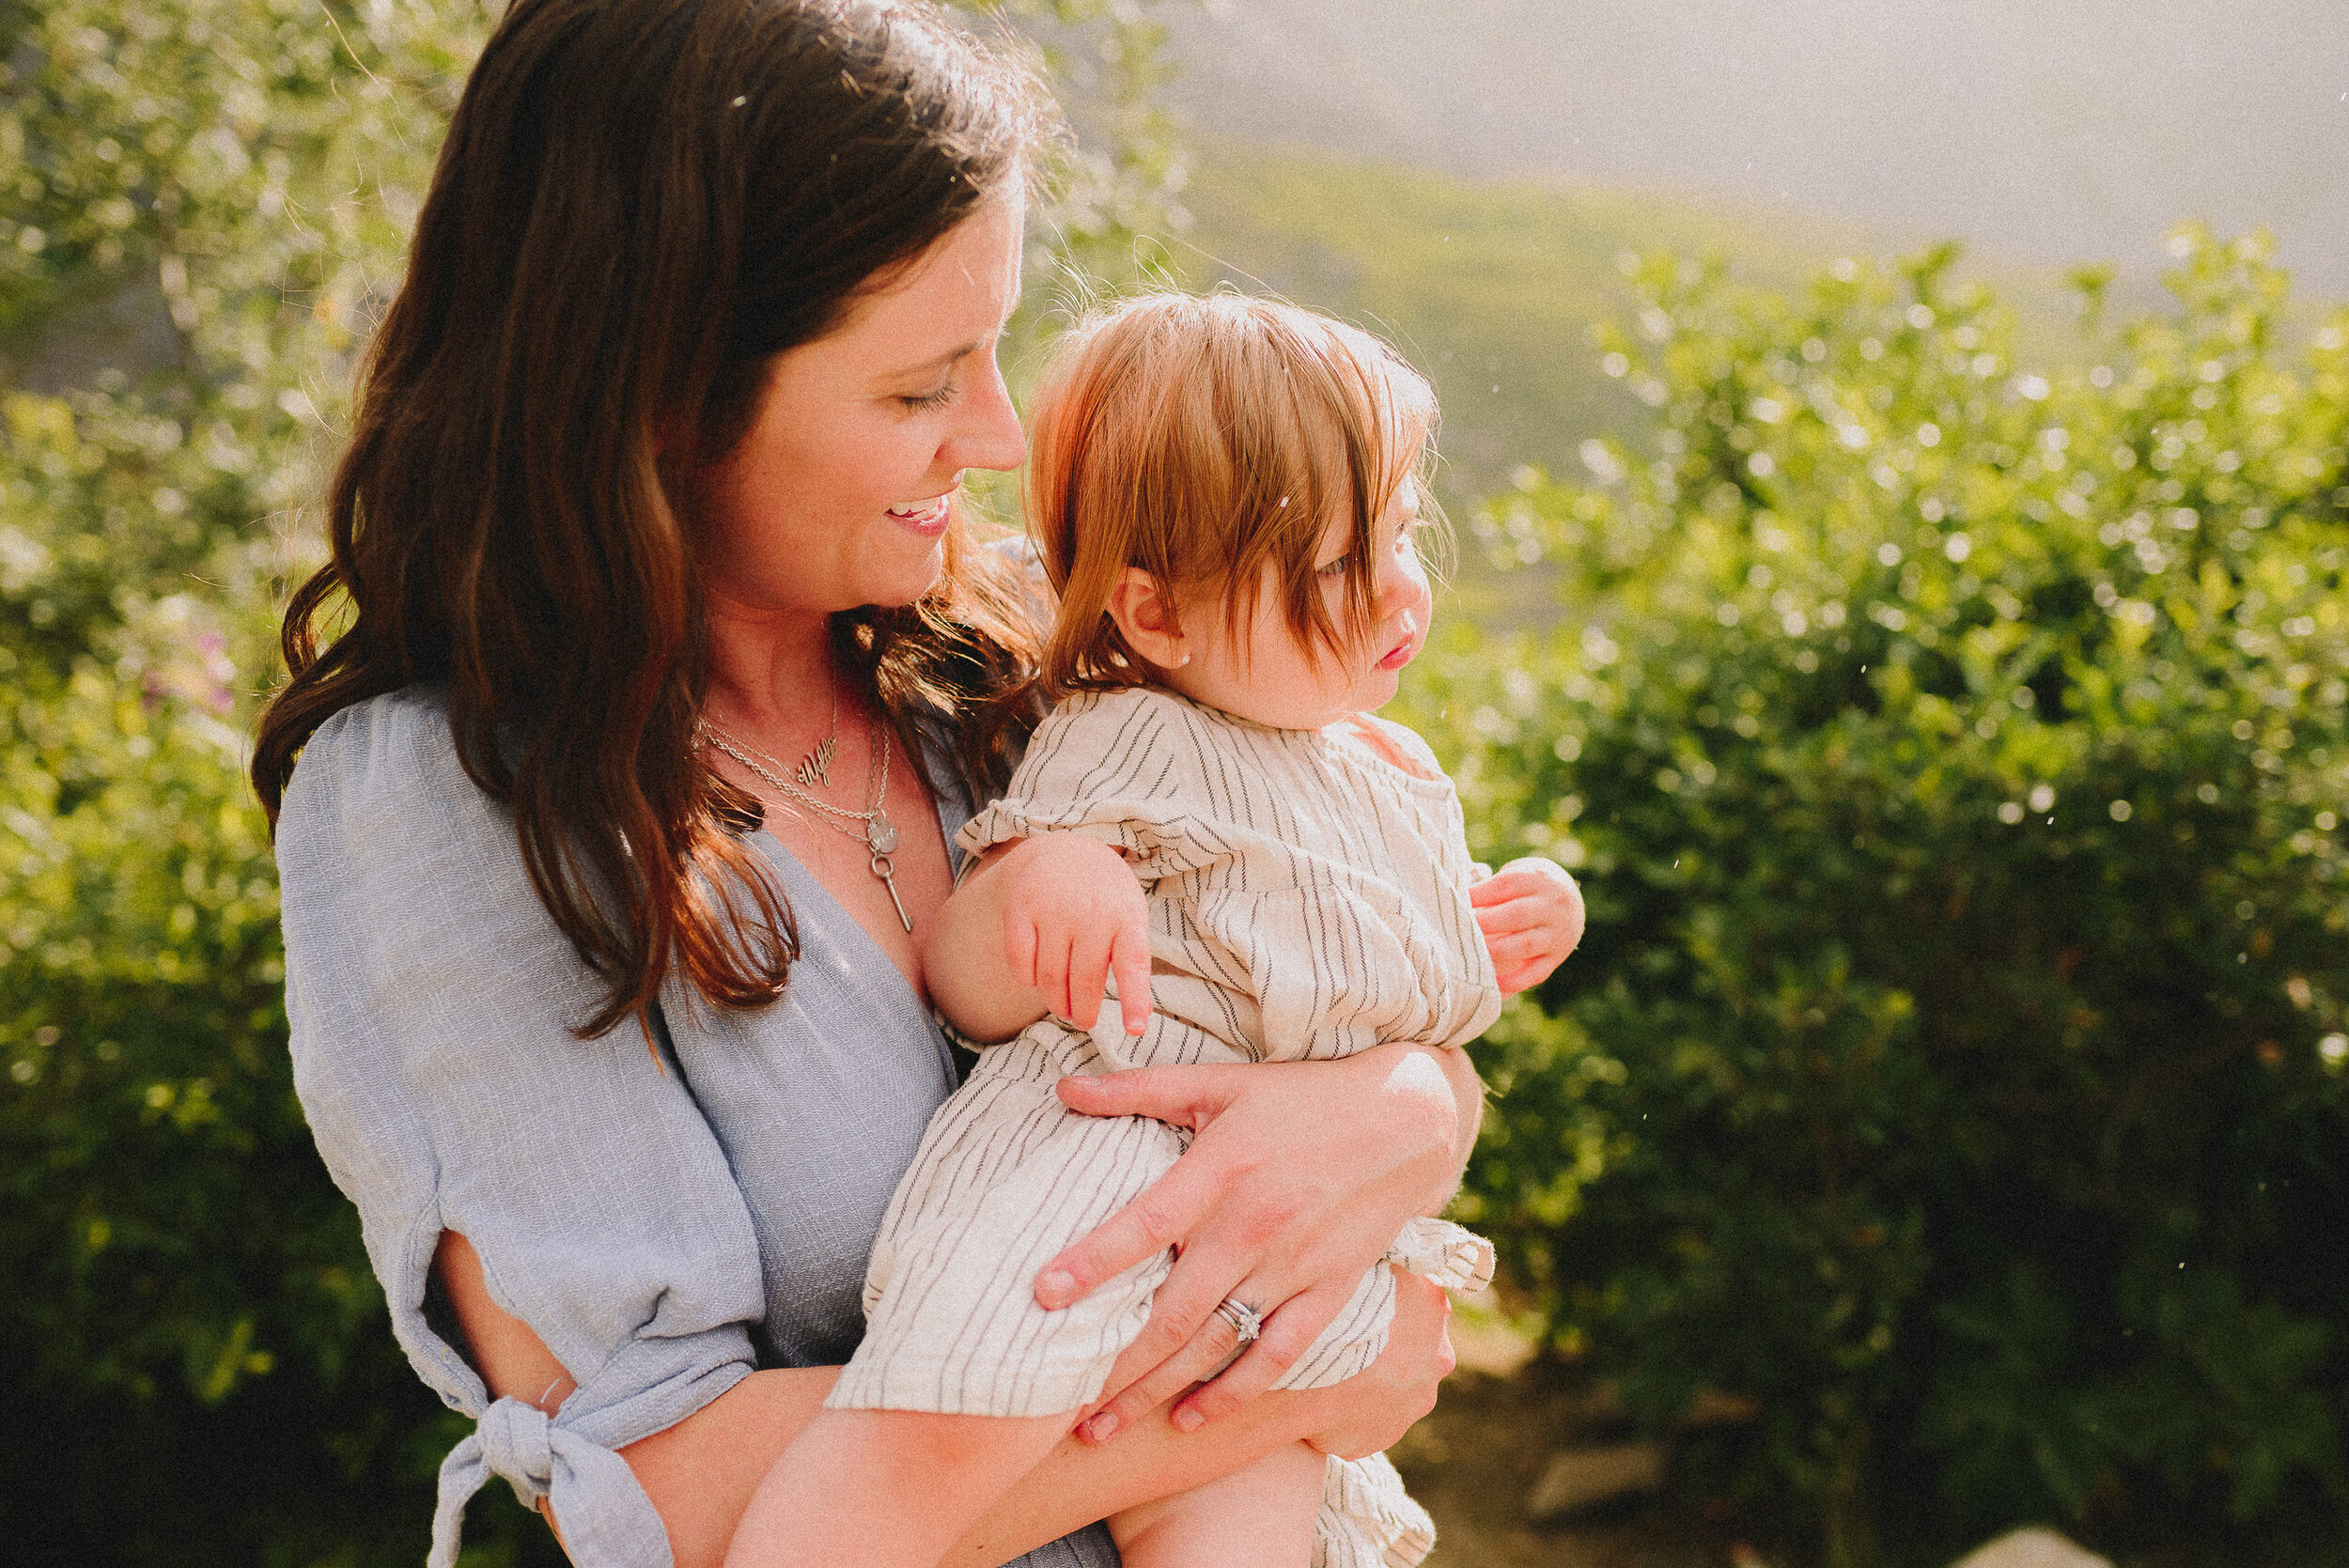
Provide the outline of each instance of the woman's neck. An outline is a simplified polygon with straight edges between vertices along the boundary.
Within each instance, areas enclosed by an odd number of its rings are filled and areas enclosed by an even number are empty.
[[[762,730],[790,724],[828,706],[837,675],[828,614],[816,612],[778,611],[749,613],[724,603],[712,604],[708,623],[708,686],[705,702],[718,721]]]

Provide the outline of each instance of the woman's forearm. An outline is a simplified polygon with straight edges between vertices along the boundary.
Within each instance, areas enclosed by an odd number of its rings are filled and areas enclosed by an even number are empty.
[[[1139,1422],[1113,1443],[1096,1447],[1065,1438],[1038,1467],[1003,1497],[941,1561],[945,1568],[992,1568],[1121,1509],[1190,1489],[1326,1428],[1346,1391],[1334,1389],[1264,1394],[1232,1416],[1194,1434],[1177,1433],[1160,1413]],[[677,1568],[717,1568],[760,1481],[786,1447],[817,1413],[840,1369],[817,1368],[758,1371],[683,1421],[621,1451],[667,1528]]]

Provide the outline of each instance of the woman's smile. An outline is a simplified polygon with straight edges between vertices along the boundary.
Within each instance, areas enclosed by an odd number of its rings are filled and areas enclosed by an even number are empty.
[[[923,500],[895,504],[887,508],[888,515],[898,523],[926,537],[935,537],[944,533],[951,512],[952,503],[959,489],[958,483],[956,489]]]

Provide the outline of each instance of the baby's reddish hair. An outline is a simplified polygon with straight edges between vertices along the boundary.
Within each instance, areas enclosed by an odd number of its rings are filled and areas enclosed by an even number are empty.
[[[1142,684],[1151,673],[1106,613],[1111,590],[1128,566],[1146,570],[1176,611],[1195,597],[1223,595],[1228,629],[1237,633],[1270,565],[1289,624],[1307,646],[1332,650],[1373,620],[1376,523],[1403,484],[1420,481],[1422,505],[1434,512],[1423,480],[1437,410],[1430,383],[1373,334],[1286,303],[1222,292],[1203,296],[1159,292],[1128,300],[1090,317],[1063,338],[1034,402],[1026,518],[1060,601],[1060,616],[1044,652],[1042,676],[1050,693]],[[1352,535],[1343,612],[1333,619],[1315,578],[1316,553],[1342,507]]]

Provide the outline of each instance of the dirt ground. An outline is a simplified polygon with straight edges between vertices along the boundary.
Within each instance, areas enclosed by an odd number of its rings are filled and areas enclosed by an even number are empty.
[[[1487,1373],[1461,1372],[1447,1383],[1439,1406],[1390,1452],[1412,1491],[1436,1518],[1439,1540],[1425,1568],[1758,1568],[1761,1560],[1735,1544],[1677,1518],[1660,1503],[1633,1500],[1558,1527],[1536,1527],[1526,1518],[1524,1503],[1554,1442],[1555,1417],[1545,1410],[1546,1400],[1516,1380]]]
[[[1525,1505],[1546,1459],[1558,1449],[1591,1437],[1588,1417],[1520,1374],[1531,1347],[1501,1320],[1468,1308],[1455,1314],[1453,1336],[1461,1369],[1446,1383],[1438,1407],[1390,1452],[1412,1491],[1436,1518],[1439,1540],[1425,1568],[1763,1568],[1764,1559],[1744,1544],[1705,1527],[1658,1500],[1630,1498],[1556,1526],[1537,1526],[1527,1519]]]
[[[1545,1527],[1528,1519],[1526,1504],[1549,1456],[1563,1449],[1621,1442],[1632,1436],[1599,1405],[1527,1366],[1531,1346],[1499,1316],[1466,1304],[1455,1313],[1453,1336],[1460,1369],[1446,1383],[1438,1407],[1389,1452],[1414,1495],[1435,1516],[1439,1540],[1425,1568],[1780,1568],[1791,1560],[1777,1544],[1741,1540],[1733,1522],[1711,1523],[1659,1497],[1628,1497]],[[2256,1528],[2228,1529],[2223,1521],[2139,1519],[2131,1530],[2109,1529],[2098,1548],[2123,1568],[2349,1568],[2349,1516],[2329,1509],[2290,1536]]]

